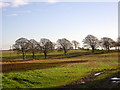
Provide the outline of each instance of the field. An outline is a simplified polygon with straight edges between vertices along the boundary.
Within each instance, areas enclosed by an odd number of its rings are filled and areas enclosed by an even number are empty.
[[[81,87],[85,88],[96,87],[100,87],[99,83],[100,84],[101,84],[106,81],[107,82],[110,77],[113,77],[118,71],[119,73],[118,64],[118,52],[112,52],[106,53],[106,51],[102,51],[96,50],[94,54],[92,54],[90,50],[72,50],[66,55],[68,56],[64,56],[62,51],[56,52],[58,51],[51,52],[45,60],[43,54],[39,53],[36,53],[36,58],[37,59],[33,60],[30,53],[27,54],[27,58],[26,60],[22,60],[21,54],[18,55],[16,52],[12,51],[3,51],[2,54],[3,59],[2,62],[2,72],[4,73],[1,73],[2,77],[2,87],[5,88],[61,88],[68,87],[66,88],[74,87],[78,88],[77,87],[81,88]],[[89,77],[94,74],[98,72],[104,72],[104,73],[96,77]],[[77,82],[81,82],[83,81],[87,82],[87,83],[83,85],[79,84],[81,85],[76,84]],[[108,85],[107,83],[103,86],[107,85],[110,86],[110,84]]]

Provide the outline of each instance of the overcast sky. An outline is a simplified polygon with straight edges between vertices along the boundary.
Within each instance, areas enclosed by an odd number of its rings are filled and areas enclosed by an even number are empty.
[[[61,38],[66,38],[71,41],[72,40],[76,40],[81,43],[84,38],[89,34],[96,36],[99,39],[103,37],[110,37],[115,40],[117,40],[116,39],[118,35],[118,3],[116,2],[37,2],[31,3],[33,2],[28,3],[21,0],[21,2],[8,3],[4,3],[0,4],[0,7],[3,8],[2,11],[2,22],[0,21],[3,25],[2,30],[2,40],[3,44],[2,48],[5,49],[9,49],[12,44],[19,38],[24,37],[28,39],[34,39],[38,41],[42,38],[47,38],[54,42]],[[82,43],[81,46],[82,48]]]

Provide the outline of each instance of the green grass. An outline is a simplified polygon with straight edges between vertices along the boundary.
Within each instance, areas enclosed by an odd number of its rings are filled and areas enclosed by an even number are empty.
[[[3,76],[2,82],[3,88],[49,88],[60,87],[58,86],[69,84],[74,81],[91,74],[91,72],[98,71],[100,71],[104,69],[114,69],[118,68],[118,59],[117,57],[118,53],[107,53],[109,54],[104,54],[86,55],[82,56],[74,57],[68,59],[66,58],[62,59],[58,59],[55,61],[51,59],[46,59],[45,62],[41,62],[44,63],[49,62],[49,63],[53,62],[52,63],[64,61],[75,61],[88,60],[88,62],[82,63],[69,63],[65,64],[65,63],[59,65],[55,67],[51,67],[43,69],[30,70],[22,72],[19,72],[19,68],[17,72],[2,73],[2,78]],[[104,78],[102,77],[98,78],[100,79]],[[34,68],[34,66],[30,67],[33,68]],[[27,67],[26,65],[25,70]],[[38,65],[37,67],[39,67]],[[106,77],[105,75],[104,77]],[[52,56],[52,53],[51,54]],[[6,55],[7,57],[7,54]]]
[[[12,57],[16,56],[16,57],[18,56],[22,56],[21,52],[13,51],[2,51],[2,56],[8,58],[6,57],[10,57],[10,52],[11,54]],[[57,55],[55,56],[59,55],[63,55],[64,53],[65,52],[61,51],[54,50],[50,52],[49,51],[48,56],[51,55]],[[92,52],[89,50],[69,50],[67,54],[79,53],[88,52]],[[38,55],[42,56],[43,54],[43,56],[45,55],[41,52],[37,52],[36,55]],[[29,52],[27,52],[28,57],[29,55],[33,55]],[[18,53],[18,54],[17,55],[17,53]]]
[[[93,71],[93,69],[100,70],[105,69],[110,67],[106,66],[108,67],[104,66],[101,66],[101,69],[100,67],[98,68],[88,67],[87,68],[85,64],[82,64],[77,66],[71,67],[58,67],[46,69],[30,71],[17,73],[3,73],[3,81],[2,81],[4,89],[5,88],[11,88],[9,87],[14,88],[50,88],[57,87],[61,85],[69,84],[69,83],[85,76],[90,74],[91,70]]]
[[[69,50],[66,56],[64,55],[63,51],[61,51],[53,50],[53,51],[48,53],[47,58],[48,59],[56,59],[70,57],[68,58],[73,57],[80,56],[81,55],[92,54],[91,50]],[[13,60],[11,61],[24,60],[22,58],[22,54],[20,51],[19,53],[16,51],[2,51],[2,55],[3,61],[9,61]],[[36,52],[38,53],[35,53],[35,59],[44,59],[44,54],[40,52]],[[26,55],[26,59],[33,59],[32,56],[33,55],[29,52],[27,52]],[[96,53],[108,52],[106,50],[95,50],[95,54]]]

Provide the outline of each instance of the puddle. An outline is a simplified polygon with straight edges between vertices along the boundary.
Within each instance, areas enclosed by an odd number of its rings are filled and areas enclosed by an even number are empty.
[[[112,83],[120,83],[120,81],[112,81]]]
[[[105,72],[101,72],[94,74],[94,76],[98,76],[104,73]]]
[[[87,82],[81,82],[81,84],[85,84]]]
[[[74,82],[72,84],[66,85],[63,87],[72,88],[75,87],[76,88],[78,87],[79,88],[79,87],[81,88],[84,87],[84,85],[85,85],[90,82],[91,80],[94,80],[94,78],[96,78],[98,76],[107,72],[107,71],[113,71],[114,69],[110,69],[110,70],[104,70],[104,71],[100,71],[98,72],[98,71],[95,73],[89,76],[86,76],[86,77],[80,79],[81,79]],[[97,87],[99,88],[100,87],[101,88],[101,87],[103,88],[106,87],[107,89],[108,87],[113,88],[116,87],[118,84],[120,84],[120,77],[119,76],[115,76],[111,78],[110,77],[106,77],[108,79],[104,82],[99,84],[101,84],[101,86],[100,85],[98,85],[95,83],[96,86],[95,86],[95,89]],[[104,85],[102,86],[102,85]],[[115,70],[116,70],[116,69]],[[119,77],[119,78],[118,78]],[[94,87],[94,86],[93,86]],[[72,89],[71,90],[72,90]]]
[[[115,78],[111,78],[111,80],[118,81],[120,80],[120,78],[114,77]]]
[[[113,84],[114,83],[118,83],[116,84],[120,83],[120,78],[114,77],[115,78],[111,78]]]

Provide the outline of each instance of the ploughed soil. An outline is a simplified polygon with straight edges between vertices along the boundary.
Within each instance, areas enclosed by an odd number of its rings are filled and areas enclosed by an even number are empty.
[[[98,76],[95,76],[96,73],[101,73],[101,72],[103,73],[99,75],[101,75],[108,72],[112,71],[116,71],[118,69],[105,69],[102,71],[92,72],[92,74],[83,78],[80,79],[71,83],[72,84],[62,86],[58,88],[66,88],[68,90],[82,89],[86,90],[87,89],[98,89],[96,88],[100,89],[98,88],[111,90],[115,89],[113,90],[120,90],[120,80],[119,83],[114,83],[116,82],[113,83],[111,79],[111,78],[115,78],[114,77],[120,78],[120,71],[117,71],[117,72],[113,74],[108,77],[105,78],[100,81],[100,80],[96,83],[97,80],[93,80]]]
[[[74,61],[76,60],[72,61],[67,61],[63,59],[53,59],[51,60],[55,62],[52,62],[48,60],[46,61],[45,59],[37,60],[14,60],[12,59],[8,60],[10,59],[6,60],[8,59],[3,59],[0,63],[2,63],[2,70],[3,74],[5,72],[17,72],[30,70],[41,69],[49,68],[53,67],[57,67],[62,65],[77,64],[89,62],[93,62],[92,63],[97,60],[83,60],[77,61],[79,60]],[[81,57],[84,56],[83,54]],[[96,52],[95,54],[97,54]],[[99,52],[98,54],[100,54]],[[85,55],[87,55],[86,53]]]
[[[76,63],[80,64],[78,63],[83,63],[88,62],[88,60],[74,61],[67,61],[53,62],[48,62],[50,63],[46,62],[47,63],[43,62],[41,64],[41,60],[35,60],[31,61],[21,62],[15,63],[17,62],[12,62],[4,64],[3,62],[2,67],[2,72],[17,72],[18,70],[18,72],[22,71],[33,70],[38,69],[42,69],[54,67],[57,67],[61,65],[68,64],[72,63],[72,64]]]

